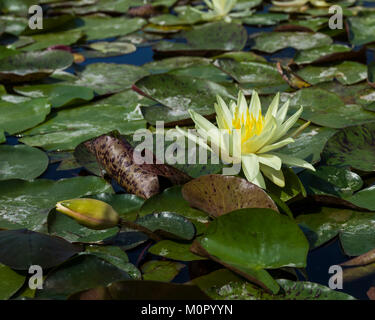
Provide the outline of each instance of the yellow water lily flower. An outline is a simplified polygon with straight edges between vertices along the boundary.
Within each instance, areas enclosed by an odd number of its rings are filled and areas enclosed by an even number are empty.
[[[254,90],[248,106],[244,94],[240,90],[237,101],[231,101],[229,107],[219,95],[215,106],[217,127],[201,115],[189,109],[189,112],[197,130],[197,136],[190,131],[186,131],[176,127],[179,132],[196,143],[216,154],[226,163],[240,163],[247,180],[265,189],[265,183],[262,173],[274,183],[281,187],[285,187],[285,180],[281,169],[282,163],[292,166],[302,167],[315,171],[314,167],[304,160],[274,151],[294,142],[293,137],[302,131],[309,123],[303,125],[293,132],[289,132],[298,119],[303,111],[302,107],[286,120],[289,104],[289,100],[279,109],[279,93],[274,97],[264,117],[262,114],[261,105],[258,94]]]

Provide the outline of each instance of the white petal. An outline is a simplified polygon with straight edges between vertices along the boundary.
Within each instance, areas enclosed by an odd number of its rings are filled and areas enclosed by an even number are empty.
[[[295,139],[289,138],[282,140],[276,143],[268,145],[265,145],[264,147],[257,151],[257,153],[264,153],[281,148],[282,147],[295,141],[293,140]]]
[[[259,172],[259,162],[257,156],[254,154],[250,154],[242,156],[242,160],[243,170],[246,177],[248,181],[251,181],[255,179]]]
[[[226,123],[226,128],[229,129],[231,128],[232,121],[232,117],[231,113],[228,108],[228,107],[223,99],[219,96],[217,96],[217,98],[218,104],[215,104],[215,110],[219,118],[222,119],[221,121]]]
[[[244,95],[242,91],[239,91],[237,103],[237,105],[239,109],[239,114],[242,118],[242,115],[244,115],[246,121],[247,114],[247,110],[248,108],[246,100]]]
[[[200,128],[206,131],[208,131],[211,129],[216,129],[218,128],[201,115],[194,111],[190,109],[188,111],[192,119],[198,128],[196,129]]]
[[[270,167],[263,165],[261,165],[260,169],[265,176],[272,181],[272,182],[280,187],[284,187],[285,185],[285,181],[283,173],[281,169],[280,170],[276,170]]]
[[[261,105],[260,100],[258,94],[255,90],[253,90],[251,99],[249,107],[250,113],[257,119],[258,119],[260,111],[261,111]]]
[[[206,149],[210,151],[212,151],[210,147],[204,142],[204,139],[202,139],[199,137],[195,135],[190,132],[186,131],[182,129],[177,126],[176,125],[176,130],[181,134],[188,138],[190,140]]]
[[[280,170],[281,169],[282,161],[279,157],[273,154],[260,154],[256,156],[258,156],[259,162],[276,170]]]
[[[280,153],[272,153],[275,155],[279,157],[282,161],[284,163],[291,166],[301,167],[315,171],[315,168],[308,162],[302,159],[294,157]]]
[[[289,107],[290,101],[289,98],[279,110],[277,113],[276,118],[278,124],[281,125],[284,121],[287,114]]]
[[[284,136],[292,127],[298,120],[300,116],[303,111],[303,107],[302,107],[295,113],[286,121],[280,126],[277,129],[275,135],[271,141],[272,142],[276,141]]]
[[[261,171],[259,171],[258,175],[251,181],[254,185],[255,184],[261,188],[266,189],[266,185],[263,177]]]
[[[276,118],[277,113],[279,104],[279,99],[280,95],[281,94],[277,93],[269,106],[267,112],[265,116],[265,122],[267,123],[272,117]]]

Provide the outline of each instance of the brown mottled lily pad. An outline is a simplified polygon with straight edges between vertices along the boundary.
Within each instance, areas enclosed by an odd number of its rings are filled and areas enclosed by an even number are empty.
[[[212,174],[214,175],[205,175],[191,181],[184,185],[182,192],[183,196],[190,204],[192,206],[202,210],[216,217],[241,208],[270,208],[276,211],[278,211],[277,207],[270,197],[260,188],[244,179],[238,177]]]
[[[107,173],[107,174],[113,178],[125,189],[129,192],[146,199],[162,191],[162,181],[161,177],[165,178],[170,184],[183,184],[191,179],[188,175],[168,165],[162,164],[156,164],[156,157],[147,149],[145,149],[145,157],[152,159],[152,164],[145,163],[141,164],[140,152],[136,151],[125,139],[111,135],[103,135],[86,143],[86,147],[96,156],[99,163]]]

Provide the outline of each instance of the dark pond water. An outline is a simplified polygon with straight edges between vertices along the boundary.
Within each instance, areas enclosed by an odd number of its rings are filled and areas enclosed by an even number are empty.
[[[327,286],[331,275],[328,272],[330,266],[339,264],[350,259],[342,250],[339,240],[336,239],[321,247],[310,251],[308,258],[307,276],[309,281],[316,282]],[[89,64],[101,62],[123,64],[130,64],[139,66],[154,60],[154,53],[149,45],[144,47],[138,47],[136,52],[116,57],[88,59],[78,67],[81,68]],[[371,286],[375,286],[375,275],[349,283],[344,283],[343,291],[359,299],[368,299],[366,292]],[[179,275],[172,282],[181,283],[188,281],[195,274],[197,269],[202,274],[202,269],[208,272],[218,267],[215,263],[209,262],[192,262],[186,263],[186,267],[182,269]],[[55,180],[66,178],[74,177],[82,174],[83,169],[79,169],[63,171],[57,171],[59,163],[54,163],[49,165],[48,169],[40,178]],[[144,254],[145,250],[152,243],[148,243],[129,251],[127,251],[130,261],[136,265],[143,261],[151,258],[151,254]],[[263,55],[269,60],[284,58],[289,58],[294,56],[295,50],[291,48],[287,48],[272,55]],[[246,27],[248,34],[264,31],[269,31],[273,28],[264,28]],[[375,55],[374,50],[367,50],[367,62],[374,61]],[[7,138],[7,144],[13,145],[18,144],[18,139],[12,136]],[[375,7],[375,2],[364,2],[363,5],[368,6]],[[75,70],[71,68],[66,70],[73,73]],[[119,187],[114,185],[115,190],[119,192]],[[160,258],[152,255],[152,260]],[[300,275],[301,281],[305,279]],[[114,39],[104,39],[110,41]],[[268,11],[266,7],[264,11]],[[249,51],[249,48],[244,49]]]

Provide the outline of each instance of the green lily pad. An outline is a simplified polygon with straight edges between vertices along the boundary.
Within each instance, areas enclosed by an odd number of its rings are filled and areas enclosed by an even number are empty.
[[[79,75],[79,79],[76,81],[76,85],[83,86],[93,89],[97,94],[102,95],[119,92],[130,88],[138,80],[148,75],[148,72],[142,68],[137,66],[121,64],[101,63],[95,63],[87,66],[83,72]]]
[[[87,58],[113,57],[127,54],[135,52],[137,49],[135,45],[130,43],[124,42],[110,42],[103,41],[99,42],[96,42],[89,45],[89,48],[93,50],[83,52],[83,55]]]
[[[190,30],[182,32],[182,37],[186,38],[186,43],[163,41],[158,42],[153,48],[155,51],[164,53],[171,52],[182,52],[186,53],[188,52],[211,51],[231,51],[242,50],[246,44],[247,36],[246,29],[240,25],[232,23],[218,22],[213,22],[194,27]]]
[[[85,254],[94,255],[112,264],[118,268],[126,272],[131,278],[136,279],[141,279],[141,272],[131,263],[130,263],[127,255],[120,247],[114,246],[95,246],[89,245],[91,246],[87,246],[85,251],[80,254]]]
[[[373,213],[356,211],[344,209],[322,207],[314,213],[299,215],[296,220],[305,230],[306,237],[308,238],[311,248],[316,248],[330,240],[338,235],[345,253],[350,256],[357,256],[365,253],[375,248],[375,237],[373,231],[373,227],[375,223],[375,214]]]
[[[364,124],[360,126],[352,126],[341,130],[332,137],[330,139],[326,145],[323,152],[322,157],[328,165],[339,166],[350,166],[356,169],[364,171],[375,171],[375,122],[372,123]]]
[[[375,185],[371,186],[360,191],[359,191],[352,196],[345,200],[349,201],[355,205],[359,207],[367,209],[373,211],[375,211]]]
[[[260,188],[244,179],[233,176],[217,175],[205,175],[189,182],[184,185],[182,191],[183,197],[189,202],[191,206],[202,210],[212,215],[212,216],[217,217],[236,210],[244,208],[269,208],[278,211],[277,207],[270,197]]]
[[[194,238],[196,231],[194,225],[186,218],[180,215],[176,214],[172,212],[160,212],[143,216],[137,219],[135,223],[144,227],[155,233],[161,234],[166,236],[183,240],[191,240]]]
[[[62,239],[24,229],[19,230],[10,230],[0,231],[0,263],[1,263],[17,270],[28,270],[31,265],[37,265],[43,268],[50,268],[60,264],[79,252],[81,251],[79,247],[77,247]],[[11,253],[17,250],[17,254],[13,254]]]
[[[3,130],[0,129],[0,144],[6,142],[6,138]]]
[[[18,50],[12,49],[4,46],[0,46],[0,59],[3,59],[7,57],[13,56],[20,53]]]
[[[202,15],[198,12],[194,11],[190,6],[185,6],[184,10],[180,10],[177,15],[169,14],[163,14],[152,17],[149,20],[150,23],[162,26],[175,26],[188,25],[192,25],[198,22],[202,21]]]
[[[216,101],[216,95],[218,94],[225,99],[235,99],[236,91],[235,85],[223,85],[207,80],[183,76],[178,76],[166,74],[158,74],[149,76],[139,81],[135,84],[136,90],[156,101],[169,108],[164,108],[165,112],[160,113],[160,106],[143,108],[145,119],[154,122],[160,120],[171,122],[191,118],[187,110],[192,109],[197,112],[204,115],[209,115],[214,113],[214,104]]]
[[[23,17],[19,17],[12,15],[3,15],[1,16],[0,17],[0,21],[2,21],[5,25],[5,32],[8,34],[15,35],[13,36],[18,36],[25,30],[28,25],[28,21],[27,18]]]
[[[50,114],[51,106],[47,99],[43,98],[34,99],[26,98],[20,101],[8,102],[9,101],[0,100],[0,111],[1,115],[0,122],[0,128],[2,129],[10,135],[24,131],[33,127],[43,122],[48,114]]]
[[[321,82],[330,81],[336,79],[341,83],[345,85],[350,85],[367,79],[367,66],[356,62],[350,61],[346,61],[341,63],[327,67],[327,66],[322,67],[314,66],[308,66],[297,72],[297,75],[301,77],[309,83],[313,85]]]
[[[306,259],[308,251],[308,242],[296,223],[289,218],[269,209],[249,208],[237,210],[221,216],[211,222],[204,236],[198,239],[201,246],[208,252],[210,256],[214,256],[219,261],[236,269],[248,274],[253,278],[257,279],[261,276],[260,281],[276,293],[277,289],[269,277],[268,277],[260,271],[267,272],[263,269],[270,269],[279,268],[285,266],[302,267],[306,266]],[[295,249],[290,250],[291,246]]]
[[[90,16],[82,18],[84,25],[76,30],[82,30],[86,35],[88,40],[95,40],[115,37],[120,36],[124,36],[140,29],[147,22],[143,19],[139,18],[110,17],[103,17]]]
[[[60,50],[54,50],[50,51],[39,51],[18,54],[7,57],[0,60],[0,82],[13,83],[26,82],[31,81],[40,80],[49,76],[56,70],[60,70],[68,68],[73,62],[73,56],[69,52]]]
[[[294,110],[303,105],[304,109],[301,118],[312,122],[319,125],[331,128],[344,128],[350,126],[366,123],[368,122],[375,121],[375,113],[364,110],[360,105],[350,104],[346,105],[337,95],[331,92],[317,88],[313,87],[299,90],[292,97],[290,103]]]
[[[56,181],[40,179],[33,181],[10,180],[0,182],[0,228],[13,229],[29,228],[27,229],[38,231],[44,228],[43,224],[47,221],[48,212],[55,206],[56,202],[77,197],[104,192],[112,192],[112,188],[102,179],[95,177],[77,177],[75,178],[63,179]]]
[[[48,156],[43,152],[38,149],[23,145],[19,145],[13,146],[5,145],[0,147],[0,180],[20,179],[25,180],[31,180],[39,176],[47,169],[49,161]]]
[[[360,176],[346,168],[341,168],[330,166],[319,166],[315,172],[308,170],[303,171],[299,176],[305,187],[308,194],[315,195],[331,195],[345,199],[361,188],[363,184],[363,182]]]
[[[180,186],[175,186],[165,190],[161,193],[156,195],[145,201],[139,212],[140,217],[156,212],[169,211],[174,212],[183,216],[187,218],[194,223],[197,229],[197,234],[198,234],[205,229],[204,223],[205,224],[209,222],[209,218],[207,214],[199,210],[191,208],[188,202],[184,199],[182,195]]]
[[[141,120],[142,116],[137,108],[118,105],[100,105],[91,104],[70,109],[62,110],[54,113],[50,119],[42,124],[24,133],[20,141],[28,145],[41,147],[47,150],[72,150],[82,142],[108,132],[116,130],[123,134],[129,134],[139,129],[145,128],[145,121]]]
[[[101,0],[100,2],[92,1],[88,1],[80,5],[74,6],[75,2],[74,1],[72,7],[62,11],[72,12],[78,15],[83,15],[97,13],[101,12],[110,13],[125,13],[128,11],[129,7],[132,2],[128,0]],[[57,6],[59,3],[57,1]]]
[[[10,298],[21,288],[25,281],[25,276],[19,274],[14,271],[10,268],[4,265],[0,264],[0,283],[2,284],[0,290],[0,300],[6,300]]]
[[[375,87],[375,63],[370,63],[368,66],[368,80],[369,84],[373,87]]]
[[[21,50],[30,52],[38,50],[43,50],[53,46],[59,45],[68,46],[72,45],[79,41],[84,35],[84,33],[79,31],[70,30],[68,31],[58,32],[44,33],[30,36],[34,42],[21,49]]]
[[[243,24],[252,25],[270,26],[278,24],[280,22],[288,20],[289,16],[288,14],[266,12],[268,13],[256,13],[248,17],[244,18],[241,19]]]
[[[47,98],[51,104],[52,108],[56,108],[78,104],[92,100],[94,96],[93,90],[89,88],[71,85],[63,84],[46,84],[42,85],[38,85],[22,86],[14,87],[15,92],[22,95],[33,98]]]
[[[216,65],[225,72],[232,77],[239,83],[240,83],[242,88],[254,88],[261,92],[263,88],[281,86],[285,84],[285,82],[280,74],[277,69],[275,64],[265,62],[251,61],[243,61],[239,62],[234,60],[228,59],[220,59],[215,61],[215,65]]]
[[[323,28],[323,27],[328,25],[328,19],[324,17],[321,17],[311,18],[304,20],[288,20],[290,21],[284,23],[277,27],[277,31],[290,31],[294,28],[298,31],[313,31],[315,32]]]
[[[182,56],[178,56],[150,62],[143,65],[143,68],[150,72],[151,74],[155,74],[166,73],[173,70],[178,69],[183,69],[196,66],[207,66],[211,64],[211,59],[199,57]]]
[[[254,39],[256,44],[251,49],[262,51],[268,53],[273,53],[277,51],[285,48],[290,47],[300,50],[305,50],[332,44],[332,39],[328,36],[324,34],[320,33],[298,32],[266,32],[258,34]]]
[[[368,13],[368,14],[355,17],[350,17],[347,19],[348,29],[348,36],[351,44],[356,45],[361,45],[373,42],[375,41],[375,13]]]
[[[188,76],[190,77],[204,79],[219,83],[232,82],[232,78],[230,77],[224,72],[215,66],[211,64],[209,65],[201,65],[193,66],[185,68],[177,69],[167,72],[170,74],[180,76]]]
[[[149,280],[165,282],[169,282],[173,280],[177,276],[181,269],[185,267],[185,265],[180,263],[171,261],[152,260],[143,264],[141,268],[144,280]]]
[[[294,59],[294,62],[298,64],[308,64],[314,62],[318,60],[323,59],[335,54],[340,53],[350,52],[351,50],[348,46],[341,44],[332,44],[330,45],[322,46],[320,47],[306,50],[300,51],[297,53]]]
[[[195,254],[190,251],[191,244],[182,243],[176,242],[169,240],[163,240],[158,242],[149,249],[148,252],[161,257],[175,260],[180,261],[187,261],[206,260],[207,258],[199,256]]]
[[[124,271],[105,261],[96,256],[90,255],[81,255],[73,259],[72,259],[50,273],[48,275],[44,282],[42,291],[37,289],[35,297],[41,299],[65,299],[72,294],[80,291],[85,290],[99,286],[106,286],[113,282],[129,279],[129,275]]]

